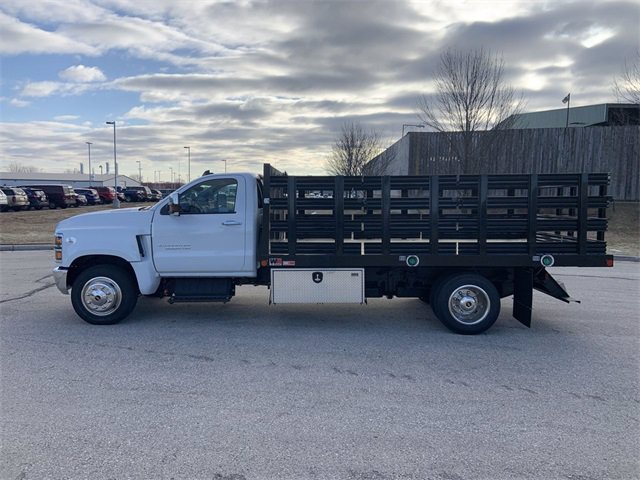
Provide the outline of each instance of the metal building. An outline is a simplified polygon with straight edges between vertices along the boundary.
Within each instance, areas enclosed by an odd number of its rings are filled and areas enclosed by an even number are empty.
[[[556,128],[568,128],[599,126],[640,125],[640,105],[612,103],[599,104],[518,114],[510,118],[515,122],[510,128],[515,129]]]

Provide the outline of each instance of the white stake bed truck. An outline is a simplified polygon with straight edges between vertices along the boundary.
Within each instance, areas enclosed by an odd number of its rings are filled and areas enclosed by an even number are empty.
[[[563,285],[552,278],[546,266],[613,266],[613,258],[605,253],[608,174],[571,174],[344,177],[287,176],[266,164],[262,176],[243,173],[206,175],[192,181],[153,206],[81,214],[58,223],[55,233],[55,281],[60,292],[69,293],[76,313],[87,322],[98,325],[115,324],[131,314],[140,295],[166,296],[170,302],[229,302],[238,284],[265,285],[270,288],[270,303],[366,303],[367,297],[417,297],[430,304],[437,317],[450,329],[463,335],[484,332],[498,319],[501,298],[513,295],[513,316],[527,326],[531,325],[533,288],[567,302],[571,300]]]

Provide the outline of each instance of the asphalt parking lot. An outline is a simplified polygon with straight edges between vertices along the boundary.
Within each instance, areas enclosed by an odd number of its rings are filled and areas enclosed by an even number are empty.
[[[167,304],[165,300],[142,298],[131,317],[117,326],[95,327],[83,322],[73,312],[69,299],[53,288],[51,251],[1,252],[0,334],[2,447],[0,470],[1,479],[256,479],[343,479],[366,480],[407,479],[630,479],[639,477],[640,426],[639,361],[640,263],[620,262],[612,269],[555,269],[559,277],[582,303],[569,305],[535,293],[533,328],[526,329],[510,317],[511,299],[504,299],[501,318],[488,333],[473,337],[456,336],[441,326],[422,302],[413,299],[371,300],[367,306],[269,306],[266,288],[241,287],[230,304]]]

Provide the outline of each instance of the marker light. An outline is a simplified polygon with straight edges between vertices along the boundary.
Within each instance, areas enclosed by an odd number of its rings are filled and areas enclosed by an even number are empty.
[[[546,254],[548,255],[543,255],[540,260],[541,264],[545,267],[550,267],[554,265],[555,261],[554,257],[552,255]]]
[[[418,266],[419,262],[419,257],[415,255],[409,255],[406,260],[406,264],[410,267],[414,267]]]

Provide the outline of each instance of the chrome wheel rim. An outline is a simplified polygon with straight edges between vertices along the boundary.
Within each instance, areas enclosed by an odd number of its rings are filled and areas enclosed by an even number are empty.
[[[108,316],[117,310],[121,303],[122,299],[122,293],[118,284],[111,279],[106,277],[95,277],[86,282],[81,293],[81,300],[84,307],[92,314],[98,316]]]
[[[448,302],[448,308],[449,312],[454,319],[460,323],[467,325],[474,325],[483,321],[487,316],[489,312],[491,304],[488,294],[485,290],[476,285],[464,285],[455,289],[450,296]]]

